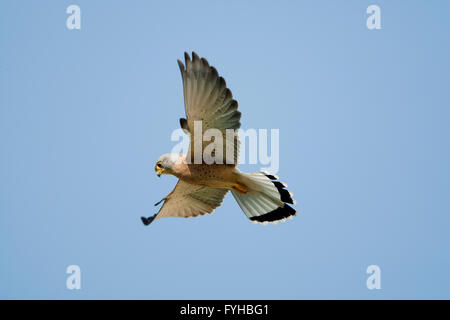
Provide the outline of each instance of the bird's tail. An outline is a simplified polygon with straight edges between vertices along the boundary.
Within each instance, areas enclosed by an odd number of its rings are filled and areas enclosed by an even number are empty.
[[[232,191],[234,197],[245,214],[252,222],[265,224],[269,222],[274,224],[280,220],[284,222],[287,218],[292,219],[297,213],[289,204],[295,204],[295,200],[292,199],[292,194],[285,188],[288,186],[278,181],[278,177],[264,172],[256,173],[239,173],[238,183]]]

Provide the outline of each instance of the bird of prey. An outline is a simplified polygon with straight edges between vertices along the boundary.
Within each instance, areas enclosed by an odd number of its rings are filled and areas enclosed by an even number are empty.
[[[142,217],[142,222],[148,226],[152,221],[165,217],[194,217],[208,213],[212,213],[222,202],[229,190],[245,214],[252,222],[264,224],[283,221],[296,215],[296,211],[288,204],[295,204],[291,193],[286,189],[286,185],[279,181],[277,176],[265,172],[251,173],[243,173],[238,170],[237,165],[239,146],[237,131],[240,127],[241,114],[238,110],[238,102],[233,99],[231,91],[227,88],[225,80],[220,76],[214,67],[209,65],[207,60],[192,52],[192,58],[185,52],[185,64],[178,59],[183,84],[186,119],[180,118],[180,124],[182,128],[190,137],[190,142],[187,154],[164,154],[156,161],[155,170],[157,175],[170,174],[175,176],[179,179],[174,189],[160,201],[156,205],[164,202],[158,213],[148,218]],[[209,129],[218,130],[226,138],[221,142],[214,140],[213,145],[218,148],[210,153],[221,161],[212,162],[203,157],[203,152],[210,142],[205,142],[201,134]],[[202,156],[195,162],[196,152]],[[201,123],[201,129],[196,126],[196,121]],[[198,136],[195,130],[202,130]]]

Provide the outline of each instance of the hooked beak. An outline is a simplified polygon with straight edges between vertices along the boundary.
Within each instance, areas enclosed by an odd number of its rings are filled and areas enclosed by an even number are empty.
[[[162,176],[160,175],[163,174],[164,170],[162,167],[161,167],[155,166],[155,171],[158,177]]]

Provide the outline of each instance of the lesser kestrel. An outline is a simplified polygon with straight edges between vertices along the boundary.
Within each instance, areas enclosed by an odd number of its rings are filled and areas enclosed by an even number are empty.
[[[190,135],[190,144],[187,154],[164,154],[156,161],[155,170],[157,175],[168,174],[174,175],[179,179],[174,189],[158,203],[164,202],[158,213],[148,218],[142,217],[143,223],[147,225],[157,219],[165,217],[194,217],[208,213],[212,213],[222,202],[228,191],[232,193],[238,204],[245,214],[252,222],[265,224],[269,222],[273,223],[296,215],[296,211],[287,204],[295,204],[291,193],[286,189],[286,185],[278,181],[278,177],[264,172],[250,173],[242,173],[237,169],[239,149],[239,142],[237,131],[240,127],[241,114],[238,110],[238,102],[233,99],[231,91],[227,87],[225,81],[205,58],[199,58],[197,54],[193,51],[192,58],[185,52],[185,64],[178,60],[183,82],[186,119],[181,118],[180,123],[183,130]],[[203,140],[203,133],[213,128],[224,138],[220,142],[216,136],[213,142]],[[208,145],[212,146],[209,158],[205,151]]]

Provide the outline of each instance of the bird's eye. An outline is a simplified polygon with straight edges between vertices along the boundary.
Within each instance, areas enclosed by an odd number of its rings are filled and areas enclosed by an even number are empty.
[[[157,163],[156,167],[157,166],[159,168],[163,167],[162,166],[161,163]]]

